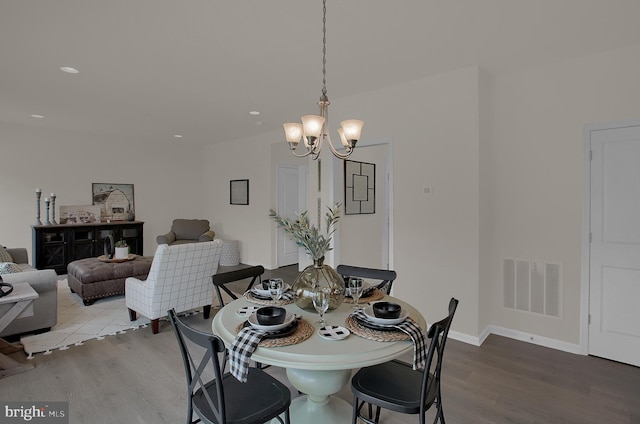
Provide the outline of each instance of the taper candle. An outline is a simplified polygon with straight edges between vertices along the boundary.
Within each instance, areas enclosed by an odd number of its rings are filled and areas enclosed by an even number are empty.
[[[40,219],[40,202],[42,190],[40,188],[36,188],[36,219],[34,223],[34,225],[42,225],[42,223]]]
[[[51,225],[51,223],[49,220],[49,208],[50,200],[48,197],[44,199],[46,214],[46,218],[45,225]]]
[[[52,192],[51,195],[51,221],[50,223],[54,225],[58,224],[57,223],[55,217],[55,203],[56,197],[55,193]]]

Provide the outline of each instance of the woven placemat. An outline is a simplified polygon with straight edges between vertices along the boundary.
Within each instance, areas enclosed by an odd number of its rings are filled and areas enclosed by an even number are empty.
[[[376,330],[363,326],[352,316],[348,316],[345,321],[345,327],[355,334],[364,338],[377,341],[396,341],[409,340],[411,339],[409,335],[399,330],[393,331]]]
[[[365,297],[361,297],[359,300],[359,304],[363,304],[369,302],[379,300],[383,298],[384,298],[385,294],[380,290],[376,288],[376,289],[372,290],[369,295]],[[353,298],[345,296],[344,302],[347,303],[353,304],[354,302]]]
[[[294,302],[294,299],[290,299],[288,300],[282,299],[278,301],[274,301],[270,299],[263,299],[256,297],[249,291],[245,293],[245,298],[250,302],[256,304],[267,306],[282,306],[290,304]]]
[[[313,335],[315,331],[314,326],[304,319],[298,319],[298,325],[294,333],[285,337],[264,339],[260,341],[259,346],[264,347],[279,347],[297,344],[304,341]],[[242,322],[235,328],[236,334],[244,327],[245,323]]]

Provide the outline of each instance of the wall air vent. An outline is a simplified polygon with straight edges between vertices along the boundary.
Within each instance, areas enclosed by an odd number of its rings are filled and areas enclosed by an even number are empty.
[[[516,259],[503,259],[503,306],[507,308],[561,318],[562,308],[562,265],[558,264]]]

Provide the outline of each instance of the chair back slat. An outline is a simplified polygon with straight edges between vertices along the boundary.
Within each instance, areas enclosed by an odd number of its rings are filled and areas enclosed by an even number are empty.
[[[428,331],[427,336],[431,341],[429,347],[422,383],[421,400],[421,415],[429,408],[436,398],[440,396],[441,373],[444,351],[449,331],[458,303],[457,299],[451,297],[448,309],[449,313],[446,317],[435,323],[430,326]]]
[[[212,281],[221,307],[224,306],[224,303],[220,289],[224,290],[232,299],[238,299],[237,295],[225,286],[225,284],[246,279],[251,278],[245,291],[249,290],[255,282],[265,271],[263,266],[257,265],[259,266],[254,266],[212,275]]]
[[[215,399],[213,399],[207,387],[212,381],[221,382],[224,366],[225,346],[221,339],[215,335],[200,331],[185,324],[177,315],[174,309],[168,310],[168,315],[176,335],[182,356],[186,374],[189,403],[189,422],[192,422],[193,407],[192,398],[200,389],[203,394],[206,404],[216,418],[215,422],[226,423],[226,415],[224,397],[224,392],[221,384],[216,384]],[[205,381],[203,376],[207,370],[213,370],[213,380]],[[200,349],[190,349],[186,346],[188,341]],[[201,419],[203,414],[198,414]],[[223,357],[221,362],[219,356]]]
[[[371,279],[380,281],[376,285],[377,288],[390,295],[392,285],[397,276],[396,271],[390,270],[378,269],[346,265],[338,265],[336,270],[343,278],[352,277],[357,277]]]

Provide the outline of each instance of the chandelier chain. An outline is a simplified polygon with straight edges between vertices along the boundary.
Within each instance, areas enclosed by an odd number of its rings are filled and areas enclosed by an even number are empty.
[[[328,144],[332,154],[339,159],[346,159],[352,154],[360,137],[363,121],[355,119],[342,120],[338,132],[344,153],[339,152],[333,145],[328,131],[329,115],[328,108],[330,104],[327,94],[326,81],[326,34],[327,30],[326,21],[326,0],[322,0],[323,6],[322,37],[322,94],[317,104],[320,110],[318,115],[302,115],[302,123],[284,123],[285,139],[293,155],[301,158],[309,156],[313,160],[318,160],[324,141]],[[296,150],[302,139],[306,152],[298,154]]]
[[[323,66],[322,70],[323,76],[323,83],[322,94],[326,96],[327,91],[326,86],[326,0],[323,0]]]

